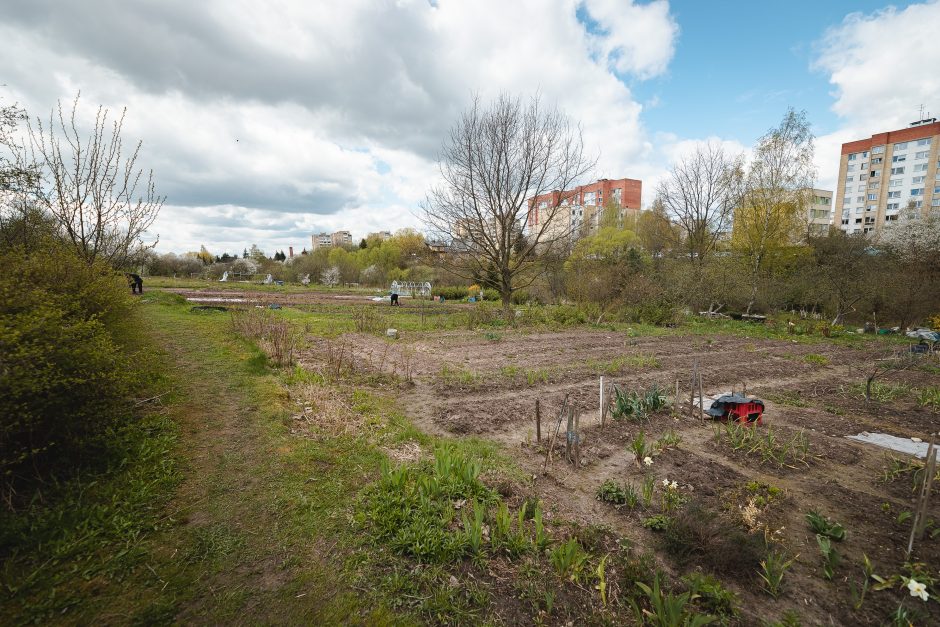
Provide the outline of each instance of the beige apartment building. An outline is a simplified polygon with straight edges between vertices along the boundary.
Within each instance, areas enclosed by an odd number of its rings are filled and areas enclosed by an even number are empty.
[[[331,236],[331,240],[332,246],[336,247],[340,247],[352,244],[353,239],[352,238],[351,232],[343,230],[334,232]]]
[[[924,216],[930,209],[940,210],[940,174],[938,170],[938,146],[940,142],[940,126],[935,117],[912,123],[908,128],[876,134],[869,138],[842,144],[839,175],[835,206],[834,225],[847,233],[880,231],[885,224],[897,220],[899,215],[912,201]]]
[[[833,191],[829,190],[813,189],[809,204],[807,217],[809,234],[815,236],[823,236],[828,233],[830,227],[833,223],[832,204],[833,206]]]
[[[316,250],[320,248],[339,247],[352,244],[352,234],[348,231],[337,231],[331,234],[329,233],[318,233],[311,236],[312,250]]]
[[[330,233],[319,233],[311,236],[312,250],[316,250],[320,248],[324,248],[332,246],[332,239]]]

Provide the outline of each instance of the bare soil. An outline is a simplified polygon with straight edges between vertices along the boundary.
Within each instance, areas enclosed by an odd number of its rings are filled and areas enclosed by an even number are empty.
[[[886,576],[901,570],[910,525],[896,522],[899,513],[914,509],[910,474],[886,483],[881,478],[889,452],[844,437],[866,430],[928,440],[940,425],[936,411],[920,408],[912,397],[887,404],[865,403],[857,388],[874,359],[883,356],[885,348],[876,344],[859,347],[728,336],[631,337],[629,333],[580,329],[558,332],[501,331],[497,333],[450,331],[401,338],[390,352],[390,339],[362,334],[347,334],[340,340],[357,368],[402,376],[401,359],[406,359],[414,384],[402,385],[402,404],[421,428],[439,434],[478,436],[499,442],[525,472],[534,477],[534,489],[558,517],[588,525],[605,525],[642,547],[656,548],[660,537],[642,526],[643,517],[657,512],[659,492],[650,511],[618,509],[596,500],[597,489],[607,478],[639,486],[645,473],[679,483],[687,497],[708,509],[733,515],[747,505],[740,495],[744,485],[758,481],[783,493],[762,509],[762,529],[775,534],[797,561],[786,576],[786,592],[777,603],[761,591],[757,575],[723,580],[742,597],[746,625],[779,615],[788,606],[796,609],[806,624],[880,624],[902,598],[890,592],[871,592],[860,612],[853,611],[849,588],[862,580],[860,563],[864,552],[876,565],[876,573]],[[766,401],[764,423],[759,429],[789,440],[802,429],[810,441],[809,459],[780,466],[733,450],[716,436],[714,423],[702,421],[689,406],[689,380],[695,366],[703,372],[705,396],[741,389]],[[633,391],[656,384],[669,393],[670,408],[642,422],[615,421],[599,426],[599,376]],[[832,583],[821,576],[821,556],[804,515],[813,508],[846,526],[848,539],[836,546],[843,557]],[[566,396],[575,406],[580,419],[582,468],[563,462],[564,424],[550,463],[546,465],[547,440],[558,427],[557,414]],[[670,429],[681,435],[680,447],[660,453],[649,470],[639,468],[626,446],[641,429],[652,441]],[[940,384],[938,375],[912,370],[895,375],[888,381],[919,387]],[[914,559],[936,568],[940,561],[939,537],[916,546]],[[680,566],[660,552],[662,566],[680,575],[690,564]],[[535,401],[540,402],[543,442],[536,442]],[[671,413],[677,380],[681,391],[678,416]],[[936,605],[918,603],[940,620]],[[317,363],[323,355],[308,354],[301,358]],[[940,520],[940,502],[932,508],[933,517]]]

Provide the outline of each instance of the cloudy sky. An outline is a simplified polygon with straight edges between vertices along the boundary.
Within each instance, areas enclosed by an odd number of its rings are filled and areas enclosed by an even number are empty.
[[[238,252],[254,243],[267,251],[308,246],[312,232],[348,229],[358,238],[371,231],[420,225],[419,204],[437,175],[436,160],[443,136],[474,93],[487,99],[501,92],[540,95],[582,123],[588,148],[600,155],[596,176],[642,178],[644,206],[672,161],[702,141],[715,140],[743,152],[780,119],[788,106],[807,110],[816,132],[819,186],[833,189],[840,143],[909,124],[921,104],[940,115],[940,3],[823,2],[798,0],[785,3],[598,0],[186,0],[0,0],[0,103],[20,102],[33,114],[47,115],[58,98],[70,100],[80,89],[84,106],[127,107],[125,137],[144,140],[141,163],[154,169],[158,189],[168,200],[153,230],[160,238],[159,251],[185,252],[206,245],[213,253]]]

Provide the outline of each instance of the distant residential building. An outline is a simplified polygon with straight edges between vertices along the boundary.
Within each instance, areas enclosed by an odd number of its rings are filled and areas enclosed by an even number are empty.
[[[318,233],[311,236],[312,246],[312,250],[316,250],[320,248],[326,248],[332,246],[332,236],[328,233]]]
[[[940,211],[940,161],[937,156],[940,142],[940,123],[934,117],[911,123],[907,128],[877,134],[865,139],[844,143],[841,152],[838,184],[834,209],[834,225],[847,233],[880,231],[886,223],[897,220],[900,213],[911,203],[924,215],[932,209]]]
[[[799,244],[805,241],[807,235],[826,235],[830,227],[831,221],[832,191],[815,189],[793,192],[789,200],[782,201],[779,207],[774,208],[776,213],[770,223],[775,231],[781,229],[790,233],[785,238],[792,244]],[[748,237],[747,230],[758,228],[762,224],[761,213],[755,213],[746,204],[735,209],[731,229],[720,232],[717,239],[721,243]],[[804,204],[806,213],[802,215],[792,215],[796,203]],[[785,232],[780,232],[772,237],[784,236]],[[760,193],[756,192],[759,198]]]
[[[382,241],[392,238],[392,233],[389,231],[379,231],[368,234],[368,239],[372,239],[374,238],[378,239]]]
[[[595,232],[603,221],[605,211],[616,211],[617,222],[624,223],[634,218],[639,214],[641,203],[642,181],[623,177],[622,179],[600,179],[594,183],[580,186],[570,190],[557,190],[537,196],[529,200],[527,227],[530,232],[540,230],[550,239],[569,233],[575,238],[585,234]]]
[[[809,235],[822,236],[827,234],[833,222],[832,206],[833,192],[830,190],[823,190],[814,188],[810,199],[807,218]]]
[[[337,231],[331,234],[331,240],[332,246],[337,247],[347,246],[352,244],[352,234],[348,231]]]

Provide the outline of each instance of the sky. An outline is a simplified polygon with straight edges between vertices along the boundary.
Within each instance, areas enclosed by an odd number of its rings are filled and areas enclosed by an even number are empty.
[[[940,118],[940,1],[887,3],[864,0],[815,2],[568,0],[201,0],[0,0],[0,104],[20,103],[34,116],[47,117],[59,99],[70,102],[78,92],[84,120],[101,104],[116,113],[126,107],[124,139],[143,141],[139,164],[153,170],[157,191],[168,199],[150,233],[160,252],[211,251],[237,253],[254,244],[266,251],[309,248],[311,233],[349,229],[357,239],[373,231],[422,226],[420,204],[438,177],[437,158],[447,131],[475,94],[487,101],[503,92],[525,97],[536,94],[582,125],[586,147],[599,157],[594,177],[642,179],[644,207],[673,163],[709,140],[744,154],[792,108],[806,110],[816,136],[817,187],[834,189],[841,143],[906,126],[916,118],[921,104]]]

